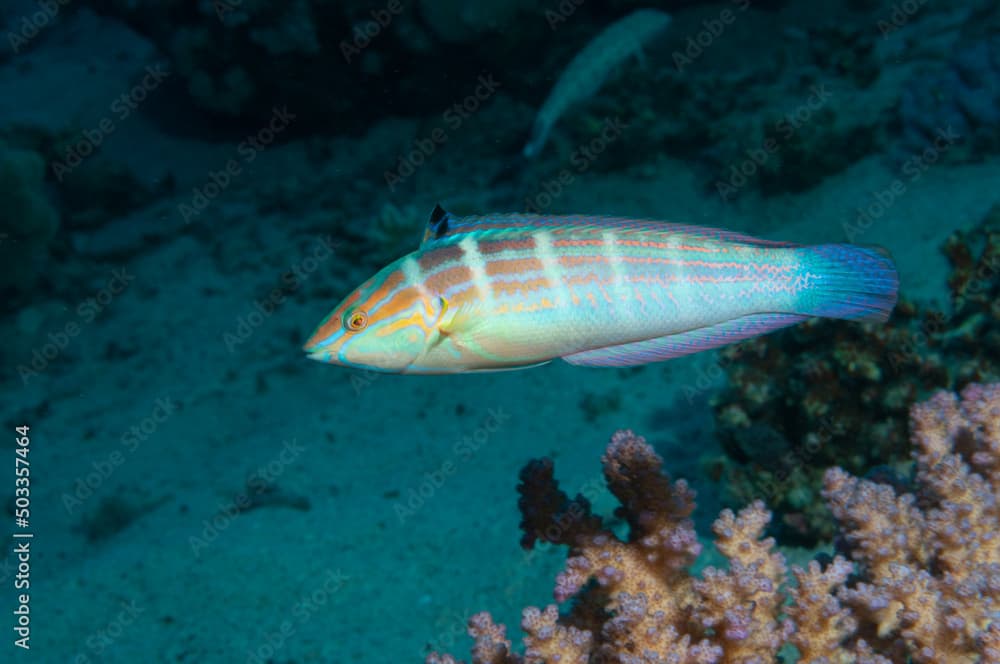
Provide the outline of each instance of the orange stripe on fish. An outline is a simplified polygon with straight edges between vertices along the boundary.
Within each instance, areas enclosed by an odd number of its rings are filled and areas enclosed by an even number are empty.
[[[560,358],[581,365],[620,366],[657,361],[730,343],[817,316],[866,321],[885,321],[895,304],[898,278],[890,258],[881,250],[842,244],[804,246],[767,240],[716,229],[643,220],[577,216],[494,215],[458,218],[436,207],[420,248],[382,269],[335,307],[305,345],[311,357],[332,363],[409,373],[465,372],[525,367]],[[340,322],[351,312],[360,312],[348,330]]]

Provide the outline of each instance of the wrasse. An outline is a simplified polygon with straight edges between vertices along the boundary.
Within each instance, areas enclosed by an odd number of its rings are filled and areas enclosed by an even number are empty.
[[[664,12],[650,9],[639,9],[607,27],[581,50],[566,67],[538,113],[533,126],[531,138],[523,150],[524,156],[530,158],[537,156],[546,142],[552,128],[563,114],[575,104],[594,95],[615,70],[619,69],[624,61],[632,57],[642,61],[642,48],[671,23],[671,17]]]
[[[817,316],[867,322],[885,322],[897,300],[898,276],[891,260],[883,249],[844,244],[806,246],[765,240],[723,230],[642,220],[579,216],[542,216],[519,214],[456,217],[437,206],[431,215],[421,247],[385,267],[348,296],[321,323],[304,347],[310,358],[335,364],[401,373],[454,373],[525,368],[560,358],[574,365],[619,367],[660,361],[737,342]]]

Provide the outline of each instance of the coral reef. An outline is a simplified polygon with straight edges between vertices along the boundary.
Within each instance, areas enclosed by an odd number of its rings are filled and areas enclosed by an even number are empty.
[[[952,303],[951,323],[941,342],[961,380],[983,381],[991,376],[983,374],[990,370],[994,376],[999,372],[996,359],[1000,343],[1000,204],[996,204],[974,230],[956,232],[945,242],[944,251],[953,268],[948,280]]]
[[[907,406],[937,386],[956,387],[1000,378],[1000,236],[1000,209],[998,205],[972,231],[954,233],[943,248],[953,267],[950,278],[951,312],[945,313],[923,309],[903,300],[888,325],[866,326],[814,320],[779,334],[758,338],[724,350],[720,357],[730,385],[713,400],[717,431],[728,458],[717,461],[712,473],[724,480],[727,502],[736,506],[762,497],[777,514],[776,530],[783,539],[808,544],[831,537],[834,525],[818,499],[822,484],[822,468],[838,464],[853,473],[877,472],[887,476],[907,474],[906,427]]]
[[[568,546],[570,555],[553,593],[560,605],[575,600],[568,612],[560,614],[557,605],[523,610],[524,655],[515,654],[504,630],[488,613],[477,614],[469,622],[474,664],[518,664],[612,662],[624,664],[772,662],[798,655],[798,662],[898,662],[995,662],[1000,651],[1000,536],[995,533],[1000,513],[1000,386],[969,385],[960,400],[944,391],[911,411],[917,466],[917,494],[897,494],[890,486],[856,478],[837,467],[827,472],[824,495],[842,529],[841,542],[855,564],[840,556],[791,569],[795,582],[789,583],[784,555],[775,549],[775,540],[762,537],[771,515],[760,501],[736,513],[725,509],[713,526],[718,550],[728,561],[727,570],[708,567],[697,577],[689,569],[701,551],[690,516],[694,508],[694,494],[682,480],[673,482],[661,471],[662,460],[641,437],[626,430],[615,433],[602,460],[607,487],[622,505],[614,513],[629,525],[624,539],[605,527],[582,496],[571,499],[555,483],[551,460],[533,461],[521,473],[522,546],[529,549],[539,540]],[[427,664],[456,664],[454,657],[432,653]]]
[[[727,457],[711,462],[713,474],[722,479],[725,503],[740,504],[762,497],[777,513],[775,532],[787,540],[807,545],[832,536],[833,523],[818,499],[823,468],[838,464],[857,474],[882,464],[891,475],[903,472],[906,444],[905,420],[907,404],[932,387],[946,383],[947,368],[939,354],[903,352],[915,347],[922,323],[913,305],[905,302],[898,306],[890,325],[866,326],[812,320],[773,339],[755,339],[721,353],[729,385],[713,399],[717,434]]]
[[[908,81],[902,93],[899,110],[901,140],[896,149],[896,155],[899,160],[922,152],[933,144],[938,135],[946,128],[960,137],[955,145],[950,147],[942,157],[952,162],[973,160],[1000,150],[1000,138],[995,130],[1000,121],[1000,43],[1000,37],[994,36],[963,45],[944,67],[931,73],[922,72]]]
[[[727,37],[714,41],[708,31],[691,33],[686,45],[652,59],[660,70],[653,86],[635,76],[601,94],[604,108],[596,107],[596,113],[620,115],[632,128],[628,149],[631,164],[643,159],[654,160],[666,150],[698,165],[706,188],[730,201],[751,190],[768,195],[805,190],[882,147],[899,101],[899,86],[894,67],[907,66],[888,61],[875,49],[869,23],[819,24],[788,30],[775,45],[777,56],[733,70],[729,63],[740,58],[739,47],[759,25],[756,18],[733,8],[719,21]],[[724,59],[720,53],[731,48],[735,51]],[[676,26],[680,36],[691,27]],[[698,45],[697,38],[711,45],[706,48]]]
[[[755,39],[764,21],[757,3],[734,3],[713,25],[727,33],[724,40],[706,28],[677,34],[673,52],[652,48],[668,36],[650,40],[649,66],[608,87],[580,113],[563,113],[561,121],[577,146],[594,137],[582,128],[601,126],[603,119],[620,117],[636,131],[621,148],[630,163],[656,159],[666,151],[701,165],[707,187],[729,199],[749,190],[770,194],[804,190],[870,153],[883,149],[898,128],[906,150],[927,148],[927,133],[957,115],[967,119],[954,127],[970,130],[984,150],[993,135],[987,130],[996,112],[995,41],[982,40],[959,52],[947,74],[926,74],[926,62],[914,62],[907,52],[884,47],[871,29],[878,9],[868,6],[844,21],[817,17],[782,33],[774,45],[774,57],[733,68],[745,41]],[[628,35],[633,43],[607,53],[634,53],[636,44],[664,26],[652,11],[630,1],[599,8],[586,3],[497,2],[463,3],[452,0],[388,0],[384,3],[250,0],[189,3],[167,0],[153,6],[121,0],[87,0],[96,11],[121,19],[168,55],[173,73],[195,105],[212,116],[245,121],[250,128],[268,115],[275,104],[286,104],[299,117],[292,133],[359,130],[404,108],[411,117],[440,111],[454,101],[456,81],[473,80],[484,72],[504,72],[504,91],[538,108],[551,84],[575,52],[623,18],[628,7],[638,9]],[[589,95],[609,74],[619,58],[610,56],[601,67],[588,67],[572,86],[561,84],[537,120],[527,154],[536,154],[565,105],[557,99]],[[947,37],[957,39],[968,12],[946,28]],[[448,69],[449,79],[427,78],[424,73]],[[531,118],[522,114],[515,124],[529,133]],[[599,168],[619,168],[623,162],[604,159]]]
[[[149,38],[170,57],[172,71],[179,75],[193,101],[204,110],[224,116],[267,114],[273,104],[283,102],[295,107],[294,113],[305,113],[309,108],[302,88],[307,87],[314,103],[323,106],[325,111],[346,110],[351,102],[347,98],[337,99],[336,90],[348,88],[349,78],[342,67],[333,67],[330,59],[336,58],[344,64],[337,44],[344,38],[351,39],[351,28],[340,6],[306,0],[277,3],[266,0],[249,0],[188,3],[171,0],[150,6],[119,0],[91,0],[89,4],[97,11],[122,19],[138,32]],[[331,96],[316,95],[316,90],[332,90]]]
[[[915,662],[995,662],[1000,634],[1000,536],[996,531],[1000,518],[1000,383],[987,386],[970,384],[960,397],[942,391],[910,411],[917,468],[915,494],[899,494],[890,486],[852,477],[837,467],[826,472],[824,496],[844,532],[843,543],[858,565],[860,581],[837,594],[859,623],[859,632],[878,650],[901,662],[907,655]]]
[[[727,37],[684,26],[671,53],[650,48],[649,67],[604,90],[599,104],[578,114],[563,114],[565,130],[602,125],[589,116],[637,121],[627,151],[630,163],[655,159],[666,151],[701,164],[706,186],[728,199],[751,190],[771,194],[804,190],[870,153],[883,149],[900,132],[895,148],[910,154],[922,151],[946,123],[969,135],[977,154],[995,149],[996,87],[996,40],[980,39],[961,49],[943,72],[911,59],[912,47],[890,49],[871,29],[879,10],[871,5],[844,19],[814,18],[779,35],[773,57],[732,69],[744,42],[756,37],[763,24],[761,3],[739,3],[714,23]],[[278,3],[267,0],[137,3],[124,0],[87,0],[93,9],[122,20],[165,52],[178,81],[196,106],[211,115],[244,121],[250,128],[268,115],[275,104],[286,104],[299,117],[293,132],[359,130],[404,108],[413,116],[440,111],[451,103],[457,81],[474,79],[484,72],[504,72],[505,91],[537,108],[571,54],[641,4],[624,0],[601,8],[578,2],[542,3],[537,0],[467,3],[450,0],[354,0],[338,3],[304,0]],[[528,154],[536,154],[563,105],[539,116]],[[613,57],[605,68],[591,68],[576,81],[586,95],[610,73]],[[648,9],[638,9],[641,22],[630,31],[634,41],[660,26]],[[943,30],[954,40],[976,15],[966,12]],[[926,10],[905,28],[932,23]],[[443,68],[451,72],[447,81],[423,75]],[[907,33],[906,41],[924,45],[932,39]],[[529,132],[531,119],[522,114],[517,125]],[[580,130],[574,145],[593,138]],[[621,166],[603,159],[601,169]]]
[[[803,41],[791,40],[789,64],[806,60],[807,66],[793,65],[800,78],[793,77],[789,71],[758,72],[761,84],[753,98],[735,101],[745,112],[732,113],[730,107],[704,129],[710,140],[710,148],[702,148],[701,159],[712,174],[712,189],[728,201],[750,186],[766,195],[805,190],[816,185],[829,175],[840,172],[865,155],[878,151],[898,95],[891,76],[881,76],[884,64],[875,56],[870,33],[863,28],[842,25],[834,27],[821,26],[808,30]],[[734,95],[744,88],[728,81]]]
[[[118,18],[155,44],[170,60],[170,69],[197,108],[231,126],[236,119],[249,128],[265,120],[274,105],[286,105],[297,117],[294,134],[311,130],[348,132],[369,127],[374,121],[407,109],[410,115],[441,111],[450,104],[456,78],[473,80],[484,71],[529,70],[537,65],[526,49],[507,44],[502,32],[517,24],[519,37],[545,38],[545,23],[537,0],[471,3],[407,0],[325,2],[321,0],[218,0],[193,3],[170,0],[152,4],[118,0],[88,0],[87,4],[101,14]],[[449,79],[427,78],[427,71],[450,71]],[[526,22],[535,27],[522,31]]]
[[[676,34],[687,35],[683,45],[650,59],[659,69],[653,86],[633,75],[605,88],[595,115],[619,114],[632,129],[627,144],[630,165],[643,160],[653,161],[665,151],[699,165],[707,189],[731,201],[748,192],[772,195],[806,190],[868,155],[887,151],[901,167],[914,158],[962,160],[996,151],[997,77],[997,38],[971,33],[996,31],[992,7],[922,6],[919,14],[873,30],[886,13],[877,3],[857,2],[857,13],[826,21],[819,15],[785,28],[773,42],[773,57],[734,68],[730,64],[741,59],[741,50],[763,27],[758,13],[731,7],[715,18],[715,31],[726,36],[719,40],[708,27],[677,25]],[[961,145],[951,145],[949,126],[962,135]]]

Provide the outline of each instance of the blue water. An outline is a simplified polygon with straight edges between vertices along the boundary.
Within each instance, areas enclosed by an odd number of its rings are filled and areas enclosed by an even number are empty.
[[[925,307],[947,308],[949,263],[939,248],[954,231],[976,228],[1000,198],[1000,14],[991,2],[949,4],[874,0],[650,3],[672,16],[669,27],[638,44],[619,34],[622,57],[604,51],[605,84],[567,105],[534,158],[523,156],[538,112],[568,64],[596,35],[643,3],[553,0],[462,3],[443,0],[128,3],[111,0],[9,0],[0,5],[0,261],[5,465],[31,467],[20,486],[13,471],[0,478],[9,538],[1,574],[6,622],[0,660],[52,662],[419,662],[432,650],[468,653],[468,616],[487,609],[517,637],[521,607],[547,605],[566,552],[550,545],[528,553],[519,547],[518,472],[531,458],[552,457],[563,489],[588,496],[596,513],[611,515],[616,505],[601,476],[601,455],[612,432],[628,427],[648,437],[672,477],[685,477],[698,492],[697,527],[708,544],[712,519],[734,499],[721,468],[748,463],[720,443],[716,408],[735,365],[714,351],[638,368],[588,369],[561,363],[508,373],[432,376],[384,374],[308,361],[300,345],[341,298],[387,263],[416,248],[436,203],[457,214],[508,212],[617,215],[714,226],[779,240],[881,244],[897,261],[904,297]],[[787,541],[790,558],[806,560],[831,544],[814,534]]]

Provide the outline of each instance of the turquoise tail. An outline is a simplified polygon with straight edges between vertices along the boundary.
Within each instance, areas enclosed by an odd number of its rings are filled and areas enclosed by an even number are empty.
[[[887,251],[878,247],[868,247],[846,244],[832,244],[798,248],[802,254],[801,271],[813,276],[810,287],[802,294],[797,313],[806,315],[869,322],[886,322],[897,301],[899,282],[897,270]]]

